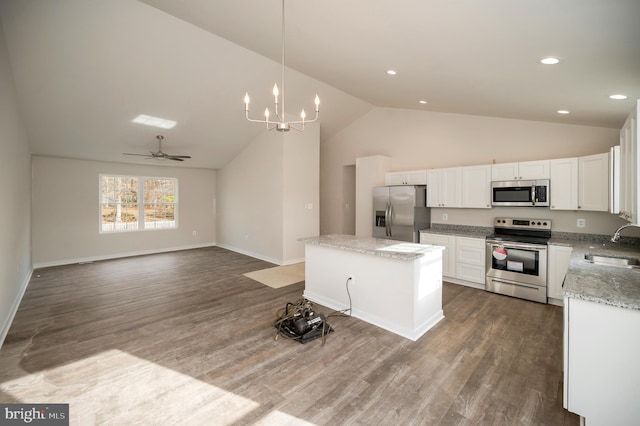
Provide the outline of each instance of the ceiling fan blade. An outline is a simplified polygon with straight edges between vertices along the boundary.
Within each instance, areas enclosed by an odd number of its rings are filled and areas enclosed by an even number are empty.
[[[123,153],[123,155],[140,156],[148,157],[152,157],[151,155],[147,154],[141,154],[127,153]]]
[[[173,155],[167,154],[162,151],[162,140],[165,138],[161,135],[157,135],[156,138],[158,142],[158,151],[156,152],[153,151],[149,154],[122,153],[125,155],[139,156],[146,157],[146,159],[152,159],[163,160],[168,159],[176,161],[184,161],[184,159],[190,159],[192,156],[184,155]]]

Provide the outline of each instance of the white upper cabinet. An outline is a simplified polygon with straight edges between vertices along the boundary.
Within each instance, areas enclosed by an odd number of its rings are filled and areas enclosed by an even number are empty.
[[[570,158],[550,160],[550,209],[555,210],[578,210],[578,157]]]
[[[462,168],[457,167],[455,168],[431,169],[427,171],[427,206],[432,207],[461,207],[461,181]]]
[[[492,170],[491,165],[483,165],[479,166],[474,166],[462,167],[462,192],[461,203],[463,208],[491,208],[491,182]]]
[[[574,158],[558,159],[550,160],[550,209],[555,210],[609,211],[609,153],[594,155]]]
[[[638,100],[636,106],[626,120],[620,132],[620,216],[629,222],[639,224],[638,216],[640,200],[638,193],[640,189],[640,175],[638,172],[638,165],[640,162],[640,150],[638,149],[640,134],[640,121],[638,116],[640,112],[640,100]]]
[[[492,164],[492,181],[507,181],[511,180],[518,179],[519,172],[518,163],[505,163],[501,164]]]
[[[579,178],[578,193],[578,209],[588,211],[609,211],[609,152],[601,154],[580,157],[578,174]]]
[[[538,161],[523,162],[519,163],[519,169],[520,179],[528,180],[529,179],[549,179],[550,175],[549,168],[549,160],[542,160]]]
[[[549,179],[549,160],[541,160],[535,161],[514,163],[492,164],[492,181],[526,180],[545,179]]]
[[[413,171],[387,172],[385,175],[385,185],[427,185],[427,170],[415,170]]]

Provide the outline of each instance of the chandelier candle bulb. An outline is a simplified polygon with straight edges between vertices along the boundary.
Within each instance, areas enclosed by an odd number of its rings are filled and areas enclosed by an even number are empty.
[[[250,99],[248,93],[246,93],[244,98],[245,106],[245,111],[247,112],[249,111],[249,107]]]

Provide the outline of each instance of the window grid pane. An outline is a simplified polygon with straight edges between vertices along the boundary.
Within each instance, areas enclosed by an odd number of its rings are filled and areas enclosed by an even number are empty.
[[[176,204],[175,201],[175,195],[176,179],[157,179],[149,178],[144,180],[144,225],[145,229],[176,228],[175,215]]]
[[[146,178],[138,177],[101,175],[100,180],[100,232],[104,233],[126,231],[135,231],[145,229],[159,229],[176,228],[177,196],[177,179],[171,178]]]
[[[134,177],[120,176],[101,176],[101,232],[109,232],[133,230],[138,230],[138,179]]]

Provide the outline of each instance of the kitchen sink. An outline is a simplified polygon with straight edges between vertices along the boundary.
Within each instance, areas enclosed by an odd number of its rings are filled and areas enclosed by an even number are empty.
[[[636,258],[630,257],[618,256],[604,255],[592,254],[590,253],[585,255],[585,260],[588,262],[600,265],[629,268],[640,269],[640,260]]]

